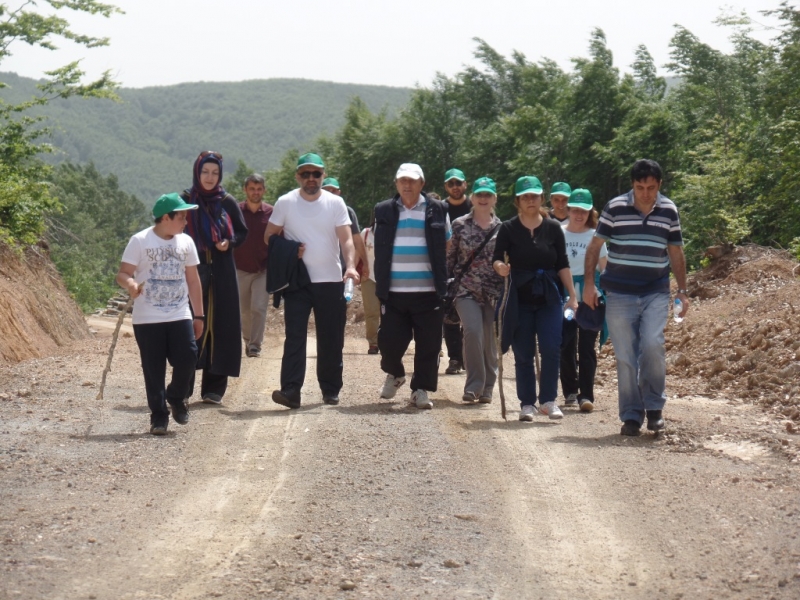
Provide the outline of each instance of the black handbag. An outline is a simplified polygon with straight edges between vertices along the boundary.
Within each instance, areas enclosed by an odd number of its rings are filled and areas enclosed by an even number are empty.
[[[492,228],[480,245],[473,251],[465,262],[460,268],[458,274],[454,276],[452,280],[449,281],[447,291],[443,301],[444,318],[446,322],[453,323],[459,323],[459,318],[455,308],[455,300],[462,276],[466,273],[474,259],[478,256],[488,243],[500,225],[499,224]]]

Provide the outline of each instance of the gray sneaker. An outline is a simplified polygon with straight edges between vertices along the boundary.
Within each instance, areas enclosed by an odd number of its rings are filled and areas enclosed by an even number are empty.
[[[462,397],[462,401],[466,403],[470,403],[471,404],[479,402],[479,395],[475,392],[465,392]]]
[[[406,379],[405,377],[395,377],[388,373],[382,388],[380,397],[386,399],[394,398],[398,389],[405,383]]]
[[[433,404],[428,397],[427,390],[419,389],[412,392],[411,397],[411,401],[415,404],[418,409],[433,409]]]
[[[568,395],[565,401],[564,406],[567,407],[578,407],[579,404],[577,394],[573,393]]]

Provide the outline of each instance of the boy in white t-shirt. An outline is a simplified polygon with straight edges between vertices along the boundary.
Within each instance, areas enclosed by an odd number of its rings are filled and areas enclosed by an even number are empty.
[[[132,236],[124,252],[116,281],[134,298],[133,313],[133,329],[140,353],[148,404],[151,412],[151,434],[166,435],[169,418],[168,403],[176,423],[187,424],[189,418],[186,399],[190,381],[196,367],[197,355],[196,339],[203,333],[204,320],[201,283],[197,271],[198,257],[194,241],[183,232],[187,219],[186,211],[198,209],[197,205],[187,204],[177,193],[162,195],[153,207],[155,225]],[[167,360],[173,366],[172,382],[165,387]],[[189,307],[190,301],[194,316]]]

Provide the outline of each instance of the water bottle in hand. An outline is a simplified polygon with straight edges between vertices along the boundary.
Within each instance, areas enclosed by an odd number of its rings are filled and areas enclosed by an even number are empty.
[[[344,290],[344,298],[348,304],[352,300],[354,287],[354,283],[352,278],[348,278],[345,283]]]
[[[681,314],[683,310],[683,305],[679,298],[676,297],[673,304],[673,318],[675,323],[680,323],[684,320]]]
[[[567,321],[571,321],[573,320],[575,316],[575,312],[572,308],[568,307],[564,312],[564,317]]]

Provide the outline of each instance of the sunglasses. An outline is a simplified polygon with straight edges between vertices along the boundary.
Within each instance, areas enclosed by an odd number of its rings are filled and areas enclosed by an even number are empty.
[[[446,188],[447,187],[459,187],[463,185],[465,185],[466,182],[461,181],[457,180],[451,180],[445,183]]]
[[[223,158],[222,154],[214,151],[204,151],[200,153],[200,158],[203,159],[209,156],[216,158],[222,162]]]
[[[314,171],[307,171],[299,173],[300,178],[304,180],[311,178],[317,179],[322,178],[323,172],[316,170]]]

